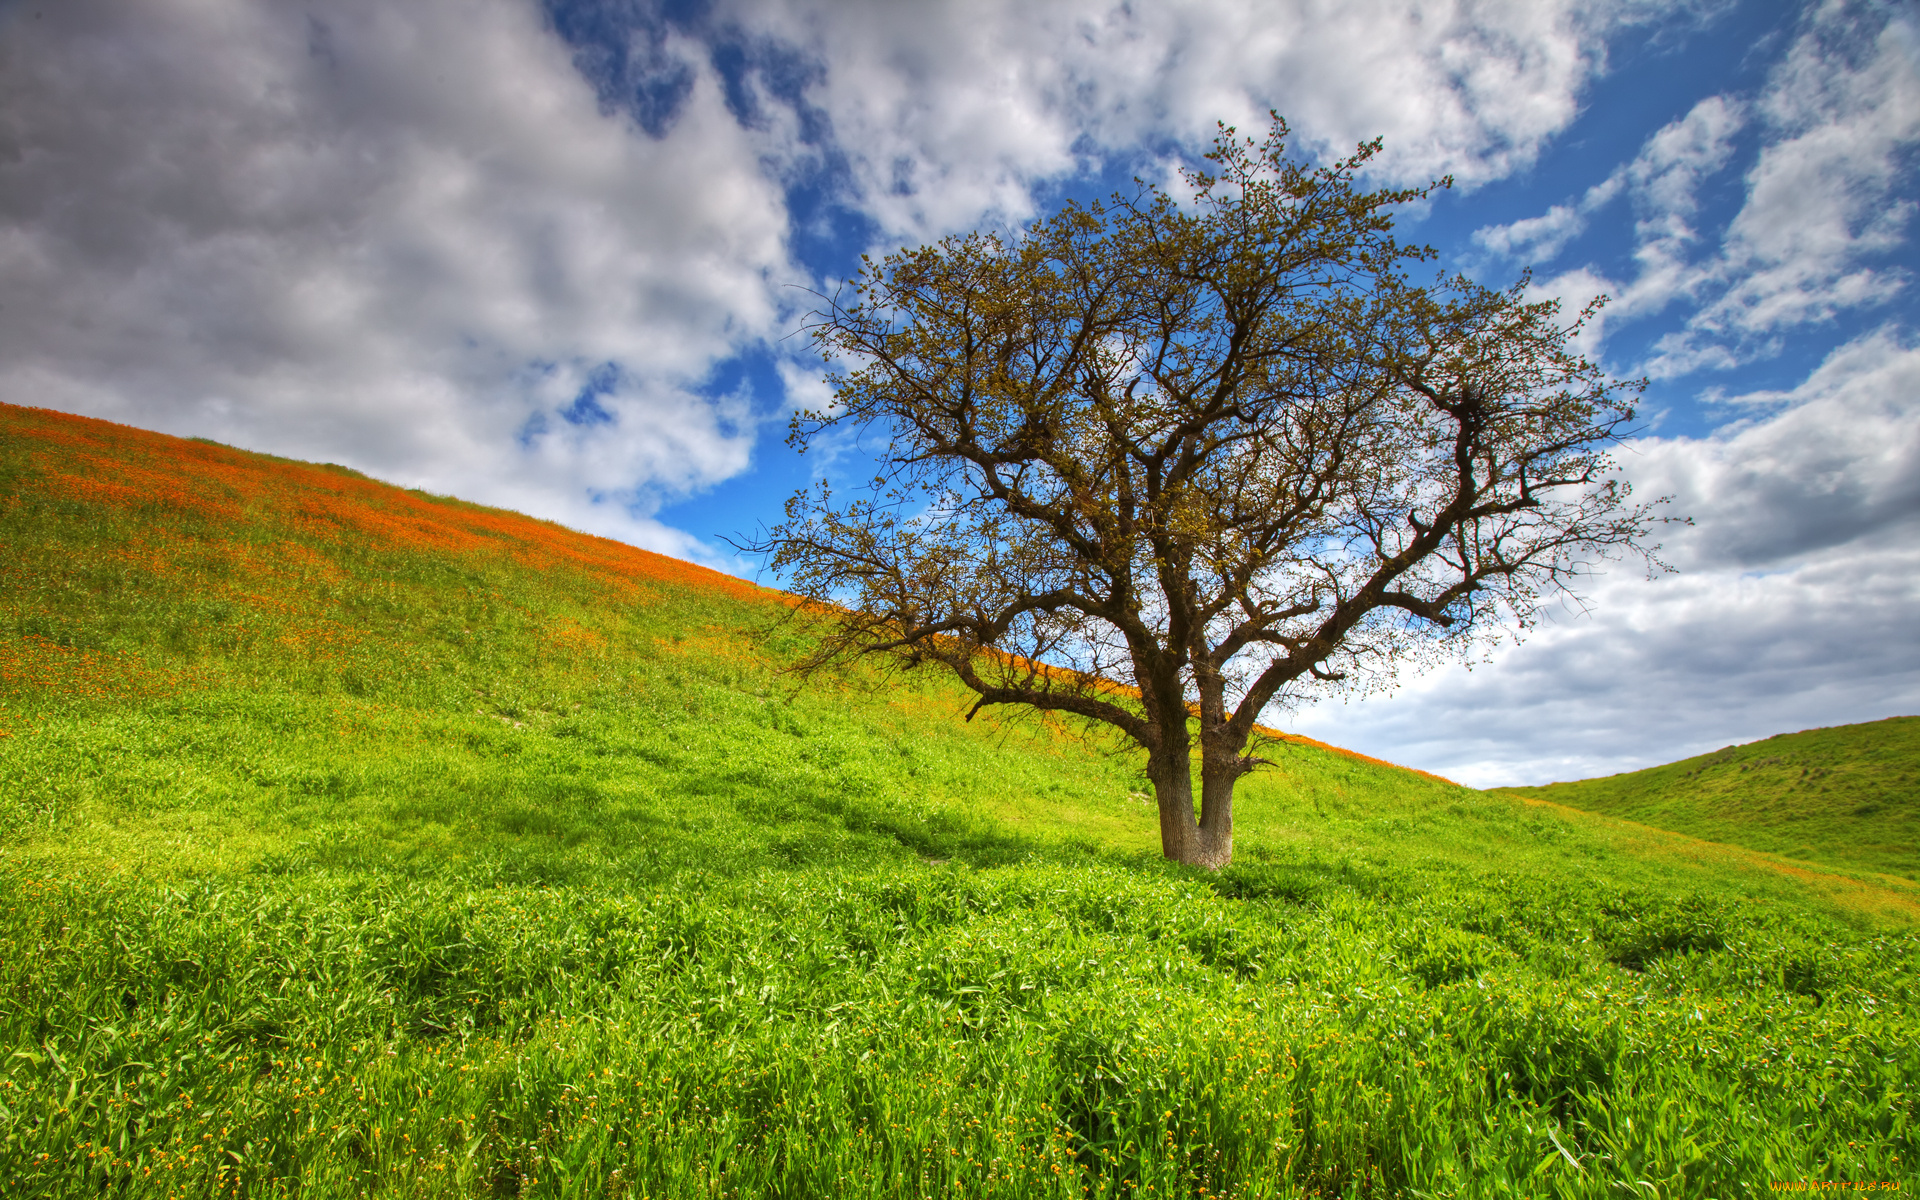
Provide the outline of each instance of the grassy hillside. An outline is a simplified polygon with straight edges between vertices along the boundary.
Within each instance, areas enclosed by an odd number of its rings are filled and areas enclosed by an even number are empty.
[[[1913,879],[1920,870],[1920,717],[1906,717],[1781,735],[1659,767],[1604,778],[1503,791],[1714,840],[1836,866],[1891,873]]]
[[[795,694],[772,667],[796,649],[776,597],[726,577],[518,516],[387,487],[338,468],[294,463],[35,410],[0,408],[0,1193],[11,1196],[821,1196],[1756,1195],[1783,1181],[1910,1181],[1920,1065],[1920,890],[1493,795],[1303,744],[1242,786],[1235,867],[1215,877],[1163,866],[1137,757],[1044,723],[961,722],[962,698],[931,675],[881,687],[861,676]]]

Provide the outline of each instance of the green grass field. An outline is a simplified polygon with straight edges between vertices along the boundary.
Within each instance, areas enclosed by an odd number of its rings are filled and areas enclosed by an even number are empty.
[[[1235,867],[1216,876],[1165,866],[1137,757],[1044,722],[962,722],[963,699],[936,677],[848,678],[799,692],[775,668],[799,647],[777,596],[706,571],[498,511],[390,488],[355,475],[28,409],[0,407],[0,1195],[37,1196],[1736,1196],[1812,1181],[1913,1187],[1920,1052],[1920,889],[1899,878],[1751,851],[1440,781],[1303,743],[1241,787]]]
[[[1920,717],[1907,716],[1869,723],[1784,734],[1655,768],[1598,779],[1505,791],[1715,840],[1844,868],[1883,872],[1912,880],[1920,870]]]

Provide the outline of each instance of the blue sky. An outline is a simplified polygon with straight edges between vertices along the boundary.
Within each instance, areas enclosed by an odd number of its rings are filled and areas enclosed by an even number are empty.
[[[1402,236],[1435,246],[1444,265],[1497,287],[1511,283],[1529,266],[1543,279],[1568,266],[1593,264],[1614,280],[1632,277],[1635,236],[1634,204],[1622,195],[1592,214],[1585,230],[1543,258],[1491,255],[1473,240],[1478,231],[1536,217],[1556,204],[1572,204],[1635,156],[1652,133],[1684,119],[1699,101],[1711,96],[1757,97],[1808,14],[1790,5],[1749,4],[1712,7],[1664,22],[1630,26],[1606,43],[1607,67],[1582,89],[1579,115],[1524,170],[1445,193],[1427,210],[1408,213]],[[1728,417],[1701,395],[1747,393],[1802,379],[1835,347],[1887,321],[1895,305],[1862,305],[1820,323],[1737,365],[1654,380],[1645,395],[1646,429],[1704,437]],[[663,519],[713,542],[767,519],[769,491],[787,494],[810,478],[810,467],[783,445],[784,426],[776,419],[764,426],[754,448],[755,469],[660,510]],[[841,278],[856,270],[860,252],[887,243],[848,195],[836,199],[817,175],[789,190],[789,209],[812,216],[823,227],[796,241],[796,258],[814,278]],[[1760,150],[1761,132],[1751,127],[1736,132],[1725,162],[1700,188],[1697,223],[1704,231],[1722,228],[1736,216],[1744,200],[1743,176]],[[1141,163],[1122,153],[1098,159],[1071,176],[1043,181],[1035,190],[1042,208],[1064,199],[1097,200],[1128,184]],[[1657,340],[1682,325],[1685,311],[1676,309],[1619,326],[1606,345],[1606,360],[1624,375],[1644,367]],[[724,362],[708,385],[722,394],[746,385],[770,415],[785,411],[785,395],[771,356],[755,353]],[[1890,269],[1913,269],[1916,243],[1908,238],[1897,248],[1869,260]],[[640,108],[659,126],[665,117],[656,90],[642,89]],[[685,6],[680,27],[698,30],[707,20],[699,6]],[[1157,153],[1192,153],[1194,146],[1159,143]],[[603,8],[597,5],[553,6],[556,11]]]
[[[1321,157],[1382,135],[1381,183],[1455,176],[1456,188],[1403,214],[1402,236],[1434,244],[1445,267],[1502,285],[1529,268],[1539,295],[1615,298],[1584,346],[1618,375],[1650,375],[1643,432],[1620,456],[1641,494],[1672,494],[1697,524],[1669,538],[1665,579],[1616,568],[1521,643],[1403,677],[1392,693],[1331,698],[1274,719],[1308,733],[1479,784],[1567,778],[1629,768],[1780,731],[1919,711],[1920,351],[1913,325],[1915,146],[1920,139],[1920,28],[1911,4],[1616,0],[1186,0],[974,0],[902,5],[872,0],[430,0],[265,6],[240,0],[0,2],[0,396],[293,456],[343,462],[393,481],[517,509],[742,572],[721,536],[751,530],[816,474],[862,475],[857,446],[799,459],[781,443],[788,408],[822,391],[800,327],[811,299],[860,256],[984,225],[1015,227],[1069,198],[1097,198],[1136,175],[1162,181],[1225,120],[1254,131],[1273,107],[1293,121],[1297,146]]]

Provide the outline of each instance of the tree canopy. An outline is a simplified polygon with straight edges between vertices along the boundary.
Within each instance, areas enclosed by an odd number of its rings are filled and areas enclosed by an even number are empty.
[[[1650,519],[1611,472],[1607,450],[1630,420],[1639,385],[1613,380],[1572,346],[1582,318],[1564,320],[1557,304],[1455,277],[1415,286],[1407,270],[1433,253],[1394,240],[1393,211],[1433,188],[1365,190],[1358,179],[1380,142],[1319,168],[1289,155],[1284,121],[1259,142],[1224,130],[1180,200],[1148,183],[1105,204],[1068,205],[1016,235],[982,230],[872,260],[817,315],[811,334],[834,369],[832,405],[795,414],[789,440],[803,449],[833,428],[872,429],[888,439],[872,487],[845,501],[823,483],[790,499],[784,520],[754,545],[825,625],[808,668],[867,654],[947,668],[986,706],[1025,706],[1111,725],[1145,750],[1167,857],[1218,868],[1231,860],[1234,782],[1263,762],[1256,722],[1274,702],[1389,678],[1403,661],[1527,623],[1542,602],[1607,552],[1637,544]],[[1196,750],[1202,787],[1196,818],[1192,772]]]

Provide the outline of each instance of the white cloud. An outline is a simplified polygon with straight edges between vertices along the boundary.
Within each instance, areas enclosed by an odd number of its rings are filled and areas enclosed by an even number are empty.
[[[1844,345],[1796,389],[1740,398],[1754,408],[1778,410],[1706,438],[1646,439],[1628,447],[1622,465],[1641,496],[1674,495],[1673,511],[1695,518],[1693,528],[1671,530],[1663,555],[1679,573],[1649,581],[1624,566],[1590,582],[1585,614],[1569,610],[1475,671],[1446,667],[1414,681],[1394,698],[1304,710],[1295,724],[1303,732],[1478,785],[1542,782],[1628,770],[1783,731],[1920,712],[1920,643],[1910,628],[1920,605],[1920,348],[1883,330]]]
[[[1728,231],[1723,258],[1735,285],[1694,322],[1700,330],[1762,333],[1782,326],[1824,319],[1837,311],[1889,300],[1904,284],[1899,275],[1859,265],[1860,259],[1896,248],[1916,205],[1896,192],[1901,151],[1920,138],[1920,33],[1908,15],[1887,20],[1872,37],[1861,37],[1860,13],[1851,5],[1829,2],[1775,71],[1759,107],[1779,139],[1766,146],[1748,177],[1748,199]]]
[[[1661,380],[1676,378],[1701,370],[1731,369],[1741,365],[1743,358],[1733,347],[1723,342],[1700,339],[1687,329],[1664,333],[1653,345],[1650,358],[1641,368],[1650,379]]]
[[[822,412],[830,410],[836,404],[833,390],[816,364],[803,367],[793,362],[783,361],[776,367],[783,383],[789,410],[800,409]]]
[[[1709,273],[1688,261],[1687,247],[1697,237],[1690,223],[1702,180],[1724,166],[1732,150],[1731,139],[1744,122],[1740,104],[1722,96],[1711,96],[1649,138],[1635,158],[1589,189],[1576,205],[1555,205],[1543,216],[1479,229],[1472,237],[1477,244],[1499,256],[1538,262],[1552,260],[1566,243],[1586,230],[1589,217],[1625,191],[1636,209],[1635,277],[1626,284],[1609,279],[1588,264],[1530,284],[1529,298],[1558,298],[1567,313],[1575,313],[1596,295],[1608,296],[1607,307],[1587,324],[1575,342],[1578,351],[1599,361],[1607,324],[1649,316],[1699,289]]]
[[[1529,261],[1549,261],[1556,257],[1565,244],[1586,229],[1585,216],[1574,205],[1553,205],[1543,216],[1524,219],[1503,225],[1484,227],[1473,234],[1473,242],[1497,255]]]
[[[1685,117],[1662,128],[1649,139],[1625,172],[1637,203],[1644,210],[1643,227],[1654,236],[1691,238],[1692,232],[1677,224],[1697,208],[1696,192],[1701,182],[1726,164],[1732,150],[1732,138],[1746,122],[1741,103],[1717,94],[1697,103]]]
[[[1732,137],[1745,122],[1741,104],[1724,96],[1712,96],[1696,104],[1686,116],[1669,124],[1650,137],[1634,159],[1588,190],[1577,204],[1556,204],[1541,216],[1481,228],[1474,233],[1473,242],[1498,256],[1532,262],[1550,262],[1570,240],[1587,230],[1589,216],[1625,191],[1630,192],[1640,216],[1636,227],[1647,295],[1671,296],[1672,287],[1660,289],[1657,278],[1678,247],[1696,238],[1688,219],[1697,207],[1696,192],[1702,180],[1724,166],[1732,150]]]
[[[759,145],[727,113],[712,79],[698,78],[670,138],[655,141],[601,108],[563,49],[526,4],[339,0],[307,12],[230,0],[158,0],[137,6],[81,2],[46,6],[43,19],[12,5],[0,33],[0,396],[303,457],[340,460],[402,483],[524,509],[680,553],[696,547],[647,517],[659,500],[743,470],[754,429],[737,407],[695,394],[713,361],[775,326],[775,284],[787,281],[783,198],[761,169]],[[575,407],[581,385],[597,370],[609,385]]]
[[[1086,166],[1088,153],[1162,154],[1168,141],[1192,144],[1222,115],[1257,130],[1268,104],[1288,110],[1309,142],[1340,148],[1385,132],[1394,177],[1488,179],[1527,161],[1570,117],[1610,29],[1638,10],[1616,2],[1381,1],[1326,11],[1302,1],[1280,9],[1233,0],[1154,8],[1089,0],[1028,4],[744,3],[712,19],[814,56],[806,97],[829,121],[831,142],[807,144],[799,112],[764,93],[747,128],[730,113],[706,44],[654,29],[643,59],[675,75],[671,119],[612,108],[528,0],[426,0],[404,6],[337,0],[303,9],[224,0],[77,1],[0,17],[0,396],[296,455],[346,461],[390,480],[522,508],[662,548],[692,545],[648,517],[663,502],[742,472],[755,432],[752,415],[699,389],[715,363],[778,328],[783,284],[796,280],[782,180],[842,154],[864,210],[892,237],[1032,216],[1036,189]]]
[[[1623,192],[1632,198],[1635,214],[1632,278],[1607,284],[1612,324],[1654,316],[1680,300],[1700,305],[1681,328],[1660,337],[1640,370],[1655,378],[1672,378],[1703,369],[1724,368],[1777,351],[1779,330],[1830,318],[1840,311],[1886,302],[1905,286],[1904,274],[1864,262],[1901,245],[1915,203],[1900,197],[1903,155],[1920,137],[1920,34],[1909,14],[1869,4],[1831,0],[1812,13],[1755,103],[1716,94],[1649,138],[1634,159],[1591,188],[1578,204],[1557,204],[1540,216],[1478,230],[1474,242],[1501,257],[1546,262],[1587,229],[1590,215]],[[1730,164],[1738,136],[1759,114],[1763,144],[1745,177],[1745,203],[1702,257],[1696,250],[1700,187]],[[1540,293],[1559,295],[1603,277],[1589,264],[1540,284]],[[1598,350],[1597,330],[1584,349]]]
[[[1450,172],[1468,185],[1504,175],[1528,163],[1576,114],[1581,90],[1602,66],[1605,35],[1625,22],[1654,16],[1659,6],[1598,0],[1375,0],[1332,6],[1304,0],[1259,4],[1236,0],[1150,5],[1101,0],[964,0],[908,5],[873,0],[740,2],[726,9],[726,20],[804,48],[827,67],[808,97],[828,113],[863,206],[889,238],[931,236],[991,218],[1015,224],[1034,214],[1034,186],[1078,171],[1089,155],[1153,153],[1157,143],[1205,144],[1217,118],[1258,133],[1270,107],[1288,116],[1305,142],[1321,152],[1346,153],[1362,139],[1385,135],[1384,176],[1417,182]]]
[[[1920,348],[1904,345],[1885,329],[1837,348],[1803,384],[1792,390],[1735,397],[1728,403],[1786,407],[1772,418],[1736,422],[1709,439],[1646,439],[1634,445],[1628,471],[1641,493],[1675,496],[1675,510],[1695,516],[1695,526],[1669,541],[1676,564],[1691,569],[1763,570],[1831,547],[1875,536],[1894,526],[1920,528]]]
[[[1727,574],[1593,588],[1593,615],[1542,628],[1528,643],[1471,672],[1457,666],[1432,673],[1390,700],[1306,710],[1291,727],[1314,737],[1445,775],[1470,786],[1537,784],[1634,770],[1782,732],[1920,713],[1920,659],[1905,619],[1920,599],[1920,552],[1875,547],[1855,553],[1835,553],[1787,572],[1744,578]]]

